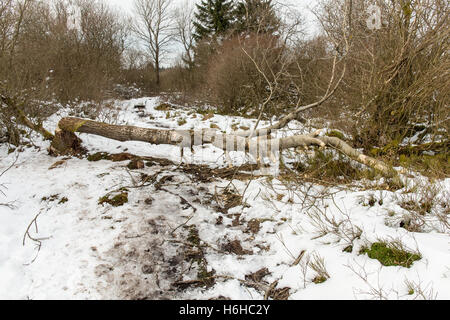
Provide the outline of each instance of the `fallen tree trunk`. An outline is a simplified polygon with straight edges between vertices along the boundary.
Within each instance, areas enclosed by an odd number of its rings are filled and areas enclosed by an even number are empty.
[[[377,170],[384,173],[386,175],[393,175],[394,173],[393,168],[387,165],[383,162],[376,159],[363,154],[357,150],[353,148],[345,142],[338,138],[334,137],[322,136],[324,137],[318,137],[318,139],[324,142],[327,146],[332,148],[346,155],[352,159]]]
[[[387,175],[392,175],[392,168],[380,161],[365,155],[353,148],[343,141],[334,137],[319,137],[317,133],[310,135],[299,135],[276,139],[267,136],[252,138],[248,138],[236,135],[224,134],[212,129],[188,130],[166,130],[115,125],[84,119],[67,117],[60,120],[53,140],[50,149],[53,154],[60,154],[77,153],[81,147],[81,141],[74,132],[93,134],[120,141],[140,141],[158,145],[163,144],[175,145],[181,148],[207,144],[211,144],[225,151],[241,151],[256,154],[257,162],[263,157],[268,157],[272,159],[275,153],[288,148],[307,147],[313,146],[323,148],[328,146],[346,155],[352,159],[377,170]]]
[[[181,148],[191,147],[199,145],[211,144],[225,151],[240,151],[247,152],[254,151],[262,157],[270,157],[272,153],[288,148],[314,146],[325,147],[325,143],[318,139],[312,136],[306,135],[293,136],[279,139],[265,139],[265,137],[260,137],[256,139],[251,139],[235,135],[221,133],[214,129],[186,130],[167,130],[115,125],[84,119],[67,117],[60,120],[51,147],[52,152],[58,154],[63,154],[76,152],[80,145],[80,140],[75,136],[75,132],[91,134],[97,135],[119,141],[140,141],[158,145],[163,144],[175,145]],[[278,150],[272,150],[275,146]]]

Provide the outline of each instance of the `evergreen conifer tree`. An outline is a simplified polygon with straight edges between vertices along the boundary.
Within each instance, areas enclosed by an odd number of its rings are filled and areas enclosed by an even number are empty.
[[[202,0],[201,4],[196,4],[197,10],[195,14],[196,21],[194,22],[195,32],[195,37],[197,41],[202,39],[209,38],[216,36],[222,35],[233,25],[234,4],[232,0]]]
[[[277,31],[280,25],[280,20],[277,16],[272,0],[241,0],[236,4],[235,14],[236,20],[234,28],[236,32],[240,33],[245,32],[250,32],[267,33],[272,34]]]

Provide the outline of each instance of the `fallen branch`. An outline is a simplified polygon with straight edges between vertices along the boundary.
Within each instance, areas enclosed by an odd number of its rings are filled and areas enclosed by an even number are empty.
[[[114,125],[85,119],[67,117],[60,120],[50,148],[51,153],[60,155],[64,154],[77,153],[81,147],[81,141],[74,132],[93,134],[120,141],[140,141],[158,145],[162,144],[175,145],[181,148],[207,144],[211,144],[218,148],[228,152],[233,151],[254,152],[258,155],[256,160],[260,161],[263,157],[268,157],[273,161],[275,153],[285,149],[311,146],[323,148],[328,146],[344,154],[354,160],[388,175],[393,173],[391,167],[380,161],[365,155],[353,148],[343,141],[335,137],[319,137],[317,132],[310,135],[298,135],[275,139],[268,137],[249,138],[228,134],[224,134],[212,129],[188,130],[166,130]]]
[[[50,239],[50,237],[38,238],[34,238],[34,237],[30,235],[30,229],[33,224],[34,224],[36,233],[40,232],[38,230],[37,219],[42,213],[43,212],[39,212],[33,219],[29,224],[24,234],[23,239],[23,246],[25,246],[26,239],[27,237],[34,242],[35,242],[37,250],[35,257],[32,260],[28,265],[32,264],[37,258],[40,251],[42,245],[42,241]]]
[[[395,170],[383,162],[371,157],[367,156],[353,148],[345,142],[338,138],[334,137],[323,136],[316,138],[324,142],[327,146],[332,148],[349,157],[354,160],[363,164],[367,166],[375,169],[387,175],[393,175]]]
[[[323,97],[319,100],[313,103],[306,105],[301,106],[297,106],[294,110],[283,117],[277,121],[274,125],[264,128],[252,131],[253,130],[244,131],[237,134],[244,137],[249,137],[266,135],[270,135],[273,131],[284,128],[293,120],[297,120],[303,123],[307,121],[301,115],[301,113],[307,110],[319,107],[331,98],[334,94],[342,82],[346,72],[347,67],[345,63],[340,76],[336,84],[332,87],[334,79],[336,64],[336,55],[333,64],[333,72],[326,92]]]
[[[67,117],[60,120],[51,147],[51,151],[58,154],[66,154],[77,150],[80,146],[81,141],[75,136],[74,132],[93,134],[120,141],[140,141],[158,145],[163,144],[175,145],[181,148],[207,144],[211,144],[222,150],[231,151],[241,151],[248,152],[254,148],[258,148],[259,154],[263,156],[269,156],[272,152],[270,146],[278,144],[281,150],[288,148],[314,146],[325,147],[325,143],[316,138],[308,135],[301,135],[269,140],[261,138],[255,139],[251,139],[239,136],[219,133],[218,131],[212,129],[190,130],[169,130],[142,128],[133,126],[125,126],[113,125],[85,119]]]

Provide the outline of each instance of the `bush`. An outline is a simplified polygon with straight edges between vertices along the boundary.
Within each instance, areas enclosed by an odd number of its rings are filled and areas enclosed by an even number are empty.
[[[283,49],[279,46],[276,38],[268,35],[264,36],[259,35],[257,36],[250,36],[244,40],[235,37],[225,41],[222,45],[212,57],[209,63],[206,78],[206,83],[210,90],[213,101],[221,106],[220,112],[226,114],[258,114],[260,104],[268,95],[267,83],[252,61],[248,54],[256,61],[261,62],[263,53],[272,66],[266,66],[262,71],[268,74],[268,68],[276,69],[276,58]]]
[[[98,1],[79,0],[75,2],[81,13],[79,27],[71,29],[67,22],[70,15],[70,9],[67,3],[57,0],[46,2],[34,2],[28,1],[26,5],[22,5],[20,1],[13,0],[6,9],[10,11],[10,15],[0,17],[5,24],[0,24],[0,70],[0,77],[7,88],[17,93],[26,90],[29,95],[33,95],[39,98],[56,98],[63,101],[69,101],[75,98],[84,99],[93,99],[106,92],[120,73],[122,55],[124,40],[126,36],[125,25],[117,14],[109,9],[105,3]],[[11,37],[12,32],[15,36]]]

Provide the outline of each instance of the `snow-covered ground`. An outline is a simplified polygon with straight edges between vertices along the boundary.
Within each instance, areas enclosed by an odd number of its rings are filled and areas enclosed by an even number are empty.
[[[128,161],[118,162],[103,160],[95,162],[77,158],[53,158],[47,152],[48,143],[37,137],[33,139],[34,146],[10,153],[6,145],[0,146],[0,172],[15,164],[0,177],[0,232],[0,299],[208,299],[213,298],[262,299],[266,296],[293,299],[397,299],[450,298],[450,244],[449,231],[444,224],[431,220],[427,232],[410,232],[399,225],[404,209],[398,205],[405,190],[387,191],[335,187],[327,188],[309,183],[292,185],[275,177],[260,177],[249,180],[201,180],[183,166],[179,166],[180,152],[178,147],[134,142],[122,143],[91,135],[80,134],[83,144],[89,152],[128,153],[171,160],[174,164],[152,163],[141,169],[127,170]],[[233,128],[250,128],[256,120],[216,115],[209,119],[188,110],[154,110],[160,103],[159,98],[144,98],[116,103],[118,113],[103,120],[151,128],[210,128],[212,124],[224,131],[231,132]],[[411,250],[420,252],[422,259],[414,262],[410,268],[395,266],[383,267],[379,261],[359,253],[360,247],[381,240],[399,240]],[[223,152],[211,146],[194,148],[195,154],[185,150],[184,162],[206,165],[211,168],[227,166]],[[128,202],[118,207],[98,203],[100,198],[113,191],[126,187],[128,191]],[[316,281],[318,273],[306,261],[317,262],[322,258],[329,278],[324,282]],[[448,204],[449,179],[435,183],[440,189],[435,196]],[[221,208],[232,194],[243,196],[243,201],[228,210]],[[57,121],[68,112],[63,110],[44,123],[48,129],[54,130]],[[133,106],[145,103],[145,110],[141,117]],[[232,154],[233,160],[238,163],[245,159],[244,155]],[[366,205],[369,197],[376,197],[376,204]],[[295,133],[307,131],[297,123]],[[320,237],[320,230],[328,230],[328,234]],[[409,182],[418,185],[421,177]],[[143,178],[146,183],[139,187]]]

